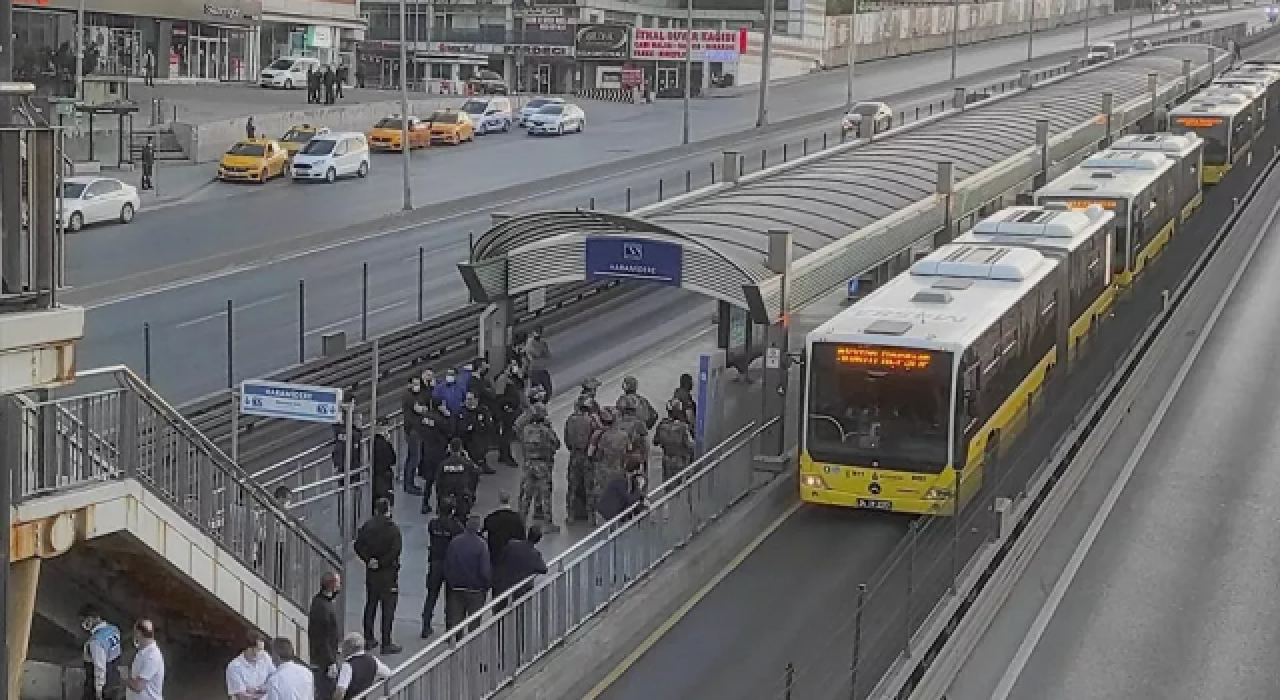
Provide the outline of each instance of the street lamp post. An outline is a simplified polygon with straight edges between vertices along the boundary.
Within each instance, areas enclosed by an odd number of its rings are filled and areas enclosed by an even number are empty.
[[[847,92],[846,109],[851,111],[855,100],[855,74],[857,58],[857,52],[856,48],[859,6],[859,0],[854,0],[853,9],[850,25],[847,74]]]
[[[776,0],[765,0],[766,6],[765,11],[766,25],[762,49],[760,84],[756,128],[764,127],[768,122],[767,107],[772,51],[772,46],[776,13],[775,8]]]
[[[956,78],[957,70],[958,34],[959,0],[952,0],[952,12],[951,51],[950,78],[953,82]]]
[[[76,99],[84,100],[83,80],[84,72],[86,4],[85,0],[79,0],[76,23],[77,31],[76,36],[75,81]]]
[[[1130,0],[1128,35],[1128,39],[1132,44],[1134,31],[1134,16],[1136,9],[1136,0]]]
[[[690,103],[691,93],[693,34],[693,0],[686,0],[686,28],[684,86],[683,123],[682,145],[688,145],[690,141]]]
[[[411,144],[409,138],[409,125],[408,78],[406,0],[400,0],[400,63],[401,113],[402,131],[401,135],[403,202],[402,207],[404,211],[413,210],[410,177]]]
[[[1027,0],[1029,9],[1028,32],[1027,59],[1028,62],[1032,61],[1034,56],[1034,40],[1035,0]]]
[[[1085,11],[1084,34],[1084,47],[1087,52],[1090,41],[1091,17],[1091,8],[1092,0],[1085,0]]]

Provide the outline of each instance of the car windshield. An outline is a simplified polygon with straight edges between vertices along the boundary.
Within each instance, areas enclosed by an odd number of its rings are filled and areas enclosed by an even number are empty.
[[[374,129],[402,129],[402,120],[398,118],[383,118],[376,123]]]
[[[335,140],[325,139],[312,139],[302,148],[301,153],[307,155],[314,155],[319,156],[331,154],[336,144]]]
[[[557,115],[562,114],[564,110],[564,106],[560,104],[548,104],[543,106],[538,110],[538,114],[553,115]]]
[[[249,143],[236,143],[228,152],[229,155],[244,156],[263,156],[265,153],[265,146],[261,144]]]
[[[478,115],[484,114],[488,106],[488,103],[481,101],[469,101],[463,105],[462,110],[463,111],[469,114]]]
[[[551,104],[559,104],[552,100],[544,98],[536,98],[529,101],[527,108],[535,110]]]
[[[81,197],[87,187],[86,183],[72,182],[64,182],[63,187],[63,197],[70,199],[77,199]]]
[[[283,140],[285,141],[297,143],[305,143],[312,139],[316,132],[311,130],[303,130],[291,129],[284,135]]]
[[[854,106],[850,113],[851,115],[868,116],[875,116],[879,110],[879,104],[863,103]]]
[[[951,353],[879,346],[820,343],[812,347],[806,448],[816,461],[852,465],[880,465],[886,468],[931,473],[939,472],[948,462],[948,430],[950,426]]]
[[[453,112],[437,112],[432,114],[429,121],[434,123],[449,124],[457,123],[459,119],[458,114]]]
[[[1098,44],[1100,45],[1095,45],[1090,48],[1090,51],[1094,53],[1108,53],[1114,48],[1110,45]]]
[[[270,64],[269,69],[280,70],[286,70],[292,67],[295,62],[291,59],[278,59]]]

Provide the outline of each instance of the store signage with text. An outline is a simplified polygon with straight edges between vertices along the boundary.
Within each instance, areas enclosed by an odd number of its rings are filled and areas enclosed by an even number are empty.
[[[204,6],[204,13],[207,15],[227,19],[239,19],[242,15],[242,9],[234,7],[227,7],[206,3]]]
[[[690,40],[685,29],[655,29],[635,28],[633,32],[632,57],[636,59],[659,60],[684,60],[686,47]],[[747,40],[747,30],[743,28],[738,30],[694,30],[692,38],[692,58],[699,61],[705,56],[721,60],[745,53]]]
[[[577,58],[584,59],[624,60],[629,57],[631,32],[630,28],[624,25],[587,25],[579,28],[574,41]]]
[[[519,55],[529,57],[570,57],[574,56],[573,47],[567,46],[545,45],[505,45],[504,52],[509,55]]]

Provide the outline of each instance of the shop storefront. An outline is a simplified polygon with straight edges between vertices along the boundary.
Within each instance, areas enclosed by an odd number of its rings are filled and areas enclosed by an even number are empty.
[[[539,94],[567,94],[574,91],[576,70],[574,46],[568,45],[546,45],[518,44],[504,46],[505,54],[510,57],[520,76],[518,84],[521,91]]]
[[[148,50],[154,54],[157,79],[183,78],[202,80],[249,80],[257,72],[254,37],[262,12],[260,0],[93,0],[87,13],[84,31],[86,75],[144,76]],[[14,15],[18,74],[34,73],[49,77],[74,71],[77,0],[44,0],[40,3],[18,0]]]
[[[691,62],[692,94],[698,95],[714,82],[719,82],[725,73],[735,73],[739,56],[746,51],[747,30],[694,30],[691,38],[685,29],[657,29],[637,28],[633,31],[631,54],[634,64],[644,70],[647,83],[652,86],[658,97],[682,97],[684,93],[684,78],[686,70],[686,52],[691,47]]]
[[[575,35],[574,48],[576,61],[580,75],[578,92],[585,97],[600,99],[622,99],[626,97],[621,80],[622,71],[628,64],[631,52],[631,27],[617,24],[593,24],[579,27]]]

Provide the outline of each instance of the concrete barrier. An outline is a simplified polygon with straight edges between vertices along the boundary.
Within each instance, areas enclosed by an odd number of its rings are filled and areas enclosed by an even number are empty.
[[[354,131],[367,132],[379,119],[401,112],[400,101],[375,102],[326,106],[316,105],[303,109],[238,116],[233,118],[198,124],[174,122],[172,128],[176,140],[188,158],[197,163],[217,161],[228,148],[238,140],[244,138],[247,119],[252,115],[258,135],[279,138],[293,125],[308,123],[324,126],[336,131]],[[410,100],[410,113],[424,117],[439,108],[460,106],[465,99],[458,97],[435,97]]]

